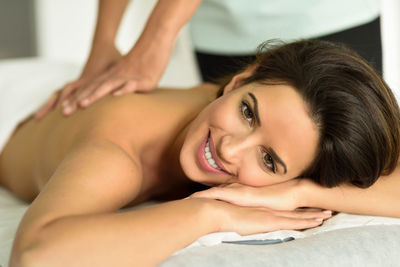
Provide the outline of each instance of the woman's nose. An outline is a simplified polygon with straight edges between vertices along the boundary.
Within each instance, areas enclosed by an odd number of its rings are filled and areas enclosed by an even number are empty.
[[[245,156],[246,155],[246,151],[251,145],[251,140],[245,136],[238,136],[226,135],[221,138],[221,142],[219,144],[219,149],[216,150],[220,152],[220,157],[226,162],[231,163],[235,163],[241,159],[241,157]]]

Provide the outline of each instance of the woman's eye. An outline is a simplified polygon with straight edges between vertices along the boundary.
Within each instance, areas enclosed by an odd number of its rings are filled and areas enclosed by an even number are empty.
[[[263,162],[266,167],[275,173],[276,172],[275,167],[275,165],[272,157],[267,152],[263,152]]]
[[[251,125],[254,119],[254,114],[249,105],[249,104],[244,101],[242,101],[241,106],[241,111],[243,118],[249,122]]]

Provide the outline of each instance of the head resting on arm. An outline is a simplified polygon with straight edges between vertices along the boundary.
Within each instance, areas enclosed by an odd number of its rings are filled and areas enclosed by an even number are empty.
[[[252,75],[243,81],[243,85],[254,82],[262,84],[286,84],[294,87],[308,105],[310,116],[320,131],[319,150],[316,157],[310,167],[300,176],[309,178],[321,185],[327,187],[333,187],[347,182],[362,188],[370,187],[381,175],[386,175],[392,172],[397,165],[399,154],[400,130],[400,111],[395,98],[389,87],[377,73],[355,52],[343,44],[314,40],[305,40],[282,45],[278,45],[265,42],[258,47],[256,60],[253,64],[254,68]],[[222,86],[219,95],[223,92],[226,82],[222,82]]]

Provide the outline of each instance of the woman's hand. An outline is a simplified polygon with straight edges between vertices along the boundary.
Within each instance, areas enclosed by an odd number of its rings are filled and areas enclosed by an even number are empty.
[[[223,232],[236,232],[242,235],[246,235],[258,233],[270,232],[280,230],[298,230],[316,227],[322,224],[323,220],[327,219],[331,217],[330,211],[312,210],[281,211],[264,208],[248,207],[243,207],[216,200],[211,207],[214,213],[211,213],[212,218],[218,220],[218,231]]]
[[[297,208],[305,206],[304,203],[305,194],[302,194],[304,188],[302,179],[293,179],[282,183],[260,187],[254,187],[236,183],[214,187],[207,190],[197,192],[191,195],[192,198],[205,198],[221,200],[237,205],[251,207],[262,207],[277,210],[293,210]]]

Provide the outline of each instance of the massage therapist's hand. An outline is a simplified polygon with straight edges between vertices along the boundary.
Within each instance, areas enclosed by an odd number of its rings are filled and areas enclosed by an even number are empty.
[[[56,92],[40,110],[36,114],[36,118],[40,118],[57,105],[62,105],[64,115],[68,116],[75,112],[79,107],[85,108],[101,98],[111,93],[115,96],[117,96],[138,91],[149,91],[155,88],[165,69],[170,55],[172,51],[173,46],[164,45],[160,51],[161,48],[159,43],[154,44],[138,41],[129,53],[115,61],[116,56],[109,57],[108,64],[103,64],[101,73],[92,70],[91,66],[100,66],[92,63],[96,61],[94,56],[90,58],[81,77],[77,81],[67,84],[60,92]]]
[[[326,219],[330,218],[332,215],[321,211],[309,210],[286,211],[255,207],[244,207],[221,201],[208,199],[209,212],[207,218],[212,218],[217,223],[218,227],[217,231],[222,232],[236,232],[241,235],[245,235],[268,232],[279,230],[297,230],[311,228],[319,226]]]
[[[122,59],[122,55],[113,44],[98,44],[93,47],[80,77],[76,80],[68,83],[61,89],[56,91],[47,101],[35,114],[35,119],[40,119],[57,106],[62,105],[66,100],[75,98],[79,94],[85,91],[85,90],[101,73],[105,72]]]
[[[85,108],[101,98],[111,93],[115,96],[119,96],[137,91],[145,92],[154,89],[162,75],[167,64],[171,51],[167,50],[160,51],[155,47],[144,46],[140,43],[137,43],[130,52],[119,60],[116,64],[107,69],[88,83],[78,88],[75,93],[67,97],[66,101],[63,101],[64,115],[70,115],[79,107]]]
[[[307,206],[305,200],[306,196],[305,192],[306,180],[300,179],[293,179],[288,181],[276,184],[260,187],[254,187],[236,183],[214,187],[206,190],[197,192],[189,197],[200,198],[216,199],[242,206],[253,207],[262,207],[277,210],[294,210],[297,208]]]

